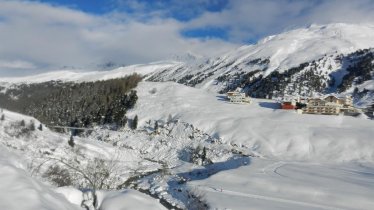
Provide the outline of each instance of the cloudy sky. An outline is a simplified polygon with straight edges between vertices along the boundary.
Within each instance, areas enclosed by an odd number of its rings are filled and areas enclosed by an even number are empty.
[[[245,44],[252,44],[265,36],[280,33],[286,30],[307,26],[313,23],[324,24],[336,22],[359,23],[374,21],[374,0],[187,0],[33,0],[25,1],[13,0],[0,0],[0,76],[13,76],[38,73],[61,68],[65,66],[85,67],[92,66],[108,62],[127,65],[169,59],[176,55],[181,55],[189,53],[205,56],[217,55]]]

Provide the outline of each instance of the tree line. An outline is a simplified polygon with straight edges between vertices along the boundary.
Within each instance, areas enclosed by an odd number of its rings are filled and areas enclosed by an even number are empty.
[[[51,125],[78,127],[89,127],[95,125],[111,124],[117,126],[124,126],[127,121],[126,115],[127,110],[133,108],[138,98],[135,90],[133,90],[142,79],[140,75],[134,74],[121,78],[99,81],[78,83],[70,82],[53,81],[34,84],[25,84],[10,88],[7,91],[0,93],[0,106],[9,110],[33,116],[39,120],[44,124]]]

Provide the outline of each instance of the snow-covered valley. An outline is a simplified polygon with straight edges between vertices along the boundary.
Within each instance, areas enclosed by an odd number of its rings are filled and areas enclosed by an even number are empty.
[[[26,135],[20,134],[9,126],[25,119],[26,125],[32,120],[38,125],[38,120],[4,110],[5,120],[0,122],[0,135],[3,153],[2,160],[12,162],[12,168],[22,177],[32,183],[47,182],[47,186],[38,187],[34,184],[28,186],[36,196],[41,196],[41,202],[34,205],[47,209],[59,202],[66,206],[74,205],[78,210],[84,196],[81,192],[70,188],[56,188],[44,175],[49,167],[62,161],[74,164],[79,163],[80,167],[85,168],[97,157],[110,161],[116,159],[116,168],[106,182],[109,189],[130,187],[142,191],[120,191],[116,194],[99,191],[98,196],[103,209],[115,209],[126,204],[126,199],[146,199],[144,210],[149,208],[154,199],[145,194],[152,194],[164,202],[182,209],[188,207],[188,193],[195,191],[203,195],[210,208],[223,209],[372,209],[374,205],[370,196],[373,192],[374,154],[373,132],[374,122],[363,117],[310,115],[301,115],[296,112],[276,109],[275,101],[259,99],[248,105],[227,103],[222,97],[209,91],[194,88],[170,82],[141,82],[136,89],[139,97],[137,104],[128,114],[129,118],[139,115],[139,124],[137,130],[126,129],[114,131],[103,128],[97,128],[80,137],[75,138],[73,149],[68,143],[69,135],[56,133],[46,128],[41,131],[37,129]],[[200,167],[198,162],[191,162],[191,150],[206,147],[206,158],[213,163]],[[11,209],[23,208],[5,200],[29,199],[21,187],[14,190],[18,197],[2,196],[4,208]],[[8,174],[7,170],[3,170],[3,177],[14,177]],[[51,193],[44,202],[45,190]],[[156,120],[159,126],[156,133],[154,126]],[[8,178],[4,178],[2,182],[7,182]],[[34,187],[41,190],[35,192]],[[64,197],[57,192],[63,192]],[[72,205],[66,199],[73,201]]]
[[[295,110],[280,109],[279,99],[302,97],[317,97],[329,95],[352,96],[355,107],[372,106],[374,97],[374,26],[369,24],[330,24],[326,25],[315,25],[264,38],[256,44],[244,46],[218,57],[210,58],[192,58],[187,61],[167,61],[121,67],[108,71],[79,72],[75,71],[54,71],[34,76],[0,78],[0,209],[68,209],[109,210],[132,209],[246,209],[260,210],[275,209],[374,209],[374,120],[362,113],[357,116],[300,114]],[[236,104],[228,102],[225,93],[240,87],[243,93],[252,97],[249,104]]]

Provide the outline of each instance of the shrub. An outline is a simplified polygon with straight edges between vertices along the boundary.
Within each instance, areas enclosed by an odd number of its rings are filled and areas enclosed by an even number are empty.
[[[188,199],[187,204],[186,206],[188,210],[204,210],[209,209],[209,206],[207,202],[205,193],[195,188],[196,189],[188,190],[187,191],[187,195]]]
[[[51,181],[59,187],[72,185],[72,180],[70,174],[68,170],[63,168],[58,165],[51,165],[47,170],[42,176],[44,178],[46,178]]]
[[[35,124],[33,120],[31,120],[29,126],[28,127],[30,131],[35,131]]]

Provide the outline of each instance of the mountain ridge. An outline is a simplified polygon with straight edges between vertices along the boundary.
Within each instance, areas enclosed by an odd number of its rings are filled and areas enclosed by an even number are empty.
[[[280,34],[265,37],[253,45],[245,45],[217,57],[193,59],[186,59],[182,61],[163,61],[147,64],[133,65],[114,69],[110,71],[103,71],[76,73],[69,71],[53,72],[29,77],[9,78],[0,79],[0,86],[8,86],[12,84],[40,82],[51,80],[76,81],[83,81],[102,80],[125,76],[132,73],[137,73],[145,75],[146,80],[159,82],[172,81],[194,87],[206,89],[215,92],[223,93],[241,86],[247,94],[253,97],[282,98],[289,93],[282,87],[275,91],[263,85],[269,85],[266,79],[282,76],[276,79],[285,79],[283,86],[299,86],[295,83],[308,83],[305,88],[314,90],[287,91],[293,92],[295,96],[313,96],[331,93],[342,94],[353,94],[353,90],[357,87],[360,91],[369,91],[369,96],[359,97],[370,101],[374,96],[374,87],[373,77],[369,78],[366,75],[365,85],[360,84],[356,86],[353,82],[360,79],[360,75],[352,74],[350,78],[344,77],[348,73],[347,68],[361,61],[354,61],[352,53],[360,54],[362,50],[374,47],[374,24],[357,24],[336,23],[332,24],[320,25],[313,24],[308,27],[291,30]],[[352,87],[338,92],[338,87],[342,84]],[[373,66],[369,66],[368,74],[374,74]],[[368,49],[366,57],[370,57],[372,51]],[[299,79],[301,72],[308,72],[303,76]],[[260,85],[262,90],[258,91],[256,86]],[[312,82],[306,79],[312,77]],[[357,103],[362,103],[358,98]],[[310,70],[312,65],[314,70]]]

